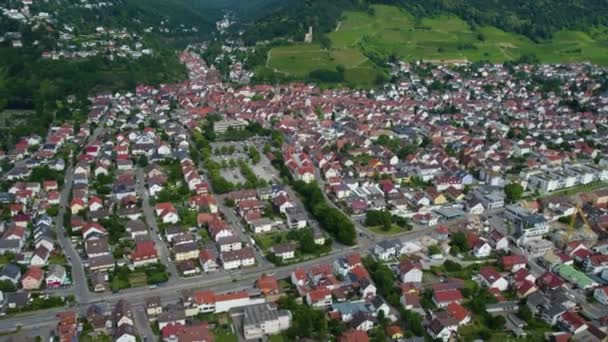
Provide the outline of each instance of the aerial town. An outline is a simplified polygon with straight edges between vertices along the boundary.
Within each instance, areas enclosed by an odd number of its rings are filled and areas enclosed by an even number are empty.
[[[151,55],[155,52],[144,39],[144,35],[155,31],[164,33],[179,32],[185,34],[196,32],[196,28],[162,22],[156,26],[145,27],[143,32],[135,32],[134,28],[119,27],[112,25],[105,26],[101,24],[90,28],[83,28],[81,24],[69,18],[75,12],[85,15],[103,15],[104,11],[112,11],[114,7],[118,5],[116,0],[100,1],[89,1],[85,0],[67,4],[56,5],[47,1],[42,2],[30,0],[21,1],[10,1],[0,4],[0,22],[6,20],[15,24],[11,26],[14,30],[0,33],[0,46],[5,45],[17,49],[37,47],[44,47],[40,57],[49,60],[60,60],[83,59],[98,56],[112,60],[116,58],[135,59]],[[28,42],[24,39],[23,26],[32,32]],[[54,39],[48,39],[47,35],[51,35]]]
[[[303,338],[344,342],[452,340],[605,341],[608,335],[608,114],[608,86],[597,77],[607,70],[590,64],[547,65],[465,63],[454,65],[397,62],[392,66],[394,82],[378,90],[323,89],[311,84],[235,85],[189,48],[179,55],[190,76],[186,82],[156,86],[139,85],[133,92],[91,95],[87,122],[80,125],[66,123],[51,127],[46,136],[24,136],[13,149],[0,154],[3,165],[0,232],[0,331],[15,331],[15,342],[37,337],[59,341],[292,341]],[[229,79],[242,80],[239,65]],[[4,9],[4,16],[23,13]]]

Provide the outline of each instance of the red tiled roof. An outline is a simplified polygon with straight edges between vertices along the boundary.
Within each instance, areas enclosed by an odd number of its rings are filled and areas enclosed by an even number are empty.
[[[465,318],[469,316],[469,311],[459,304],[455,302],[451,302],[446,308],[450,315],[460,322],[464,320]]]
[[[462,295],[460,291],[455,289],[454,290],[450,290],[435,292],[433,294],[434,297],[437,302],[442,303],[458,301],[462,300]]]
[[[142,241],[137,243],[135,249],[131,255],[132,259],[137,261],[138,260],[156,258],[157,252],[153,241]]]
[[[359,330],[352,330],[350,331],[345,333],[341,336],[339,337],[338,342],[369,342],[369,338],[366,332]]]
[[[501,278],[501,275],[492,267],[488,266],[483,268],[479,271],[479,275],[485,279],[488,283],[492,284]]]
[[[33,278],[37,281],[39,281],[43,278],[44,272],[42,268],[35,266],[31,266],[31,267],[27,269],[27,270],[23,276],[23,279],[29,278]]]
[[[216,302],[215,292],[208,290],[202,290],[198,291],[194,291],[194,299],[195,303],[200,304],[211,304]]]
[[[239,299],[249,298],[249,294],[248,293],[244,291],[239,291],[241,292],[224,293],[226,294],[215,295],[215,301],[217,302],[234,300]]]
[[[321,287],[308,293],[310,299],[313,303],[318,301],[323,300],[329,296],[331,296],[331,292],[328,288],[324,287]]]

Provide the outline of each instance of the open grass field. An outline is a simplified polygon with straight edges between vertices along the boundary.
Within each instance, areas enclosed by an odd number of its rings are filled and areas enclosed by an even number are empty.
[[[562,31],[555,33],[551,40],[539,43],[534,42],[524,36],[506,32],[494,27],[479,27],[474,29],[466,22],[454,16],[446,16],[418,19],[403,10],[393,6],[375,5],[373,14],[361,12],[346,12],[336,31],[329,34],[331,49],[325,49],[317,44],[296,43],[275,48],[269,52],[267,66],[285,74],[300,77],[305,76],[314,69],[334,69],[338,64],[346,67],[345,76],[347,82],[363,85],[373,82],[380,72],[362,51],[379,51],[386,55],[393,54],[404,60],[423,60],[437,62],[444,62],[488,60],[492,62],[502,62],[515,59],[526,53],[533,53],[543,62],[551,63],[588,61],[598,64],[608,64],[608,29],[593,29],[590,33],[574,31]]]
[[[405,230],[396,225],[394,223],[388,231],[387,231],[382,228],[384,227],[378,226],[368,228],[373,232],[377,234],[386,235],[393,235],[405,232],[407,231]]]

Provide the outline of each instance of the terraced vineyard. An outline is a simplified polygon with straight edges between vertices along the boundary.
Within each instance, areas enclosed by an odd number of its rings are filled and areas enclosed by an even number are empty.
[[[405,60],[423,60],[440,62],[488,60],[494,62],[500,62],[516,59],[524,54],[535,54],[541,61],[550,63],[588,61],[599,64],[608,64],[608,33],[605,28],[593,30],[589,33],[574,31],[557,31],[551,40],[537,43],[524,36],[506,32],[494,27],[485,26],[473,28],[464,21],[454,16],[442,16],[430,18],[417,19],[404,10],[392,6],[374,5],[373,13],[357,12],[346,12],[335,31],[330,33],[331,48],[325,49],[317,44],[296,43],[275,48],[269,52],[267,66],[288,75],[303,77],[315,69],[334,69],[338,64],[345,67],[345,78],[347,82],[359,85],[371,84],[382,71],[367,56],[377,55],[386,56],[393,54]]]

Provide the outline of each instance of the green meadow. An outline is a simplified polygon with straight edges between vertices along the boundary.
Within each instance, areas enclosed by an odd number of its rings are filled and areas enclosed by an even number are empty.
[[[317,44],[294,43],[289,45],[273,48],[268,55],[267,66],[279,72],[296,77],[304,77],[311,71],[317,69],[334,69],[338,64],[345,67],[345,78],[347,82],[358,85],[371,84],[381,72],[372,61],[367,58],[363,51],[374,51],[387,55],[394,54],[404,60],[422,60],[434,62],[450,62],[487,60],[493,62],[502,62],[515,59],[524,54],[534,53],[542,62],[552,63],[589,61],[598,64],[608,64],[608,32],[606,28],[594,29],[589,33],[574,31],[564,31],[556,32],[551,40],[537,43],[524,36],[506,32],[494,27],[480,27],[472,28],[469,24],[455,16],[445,16],[417,19],[405,11],[393,6],[375,5],[373,14],[361,12],[345,12],[341,21],[335,31],[330,33],[331,49],[325,49]]]

